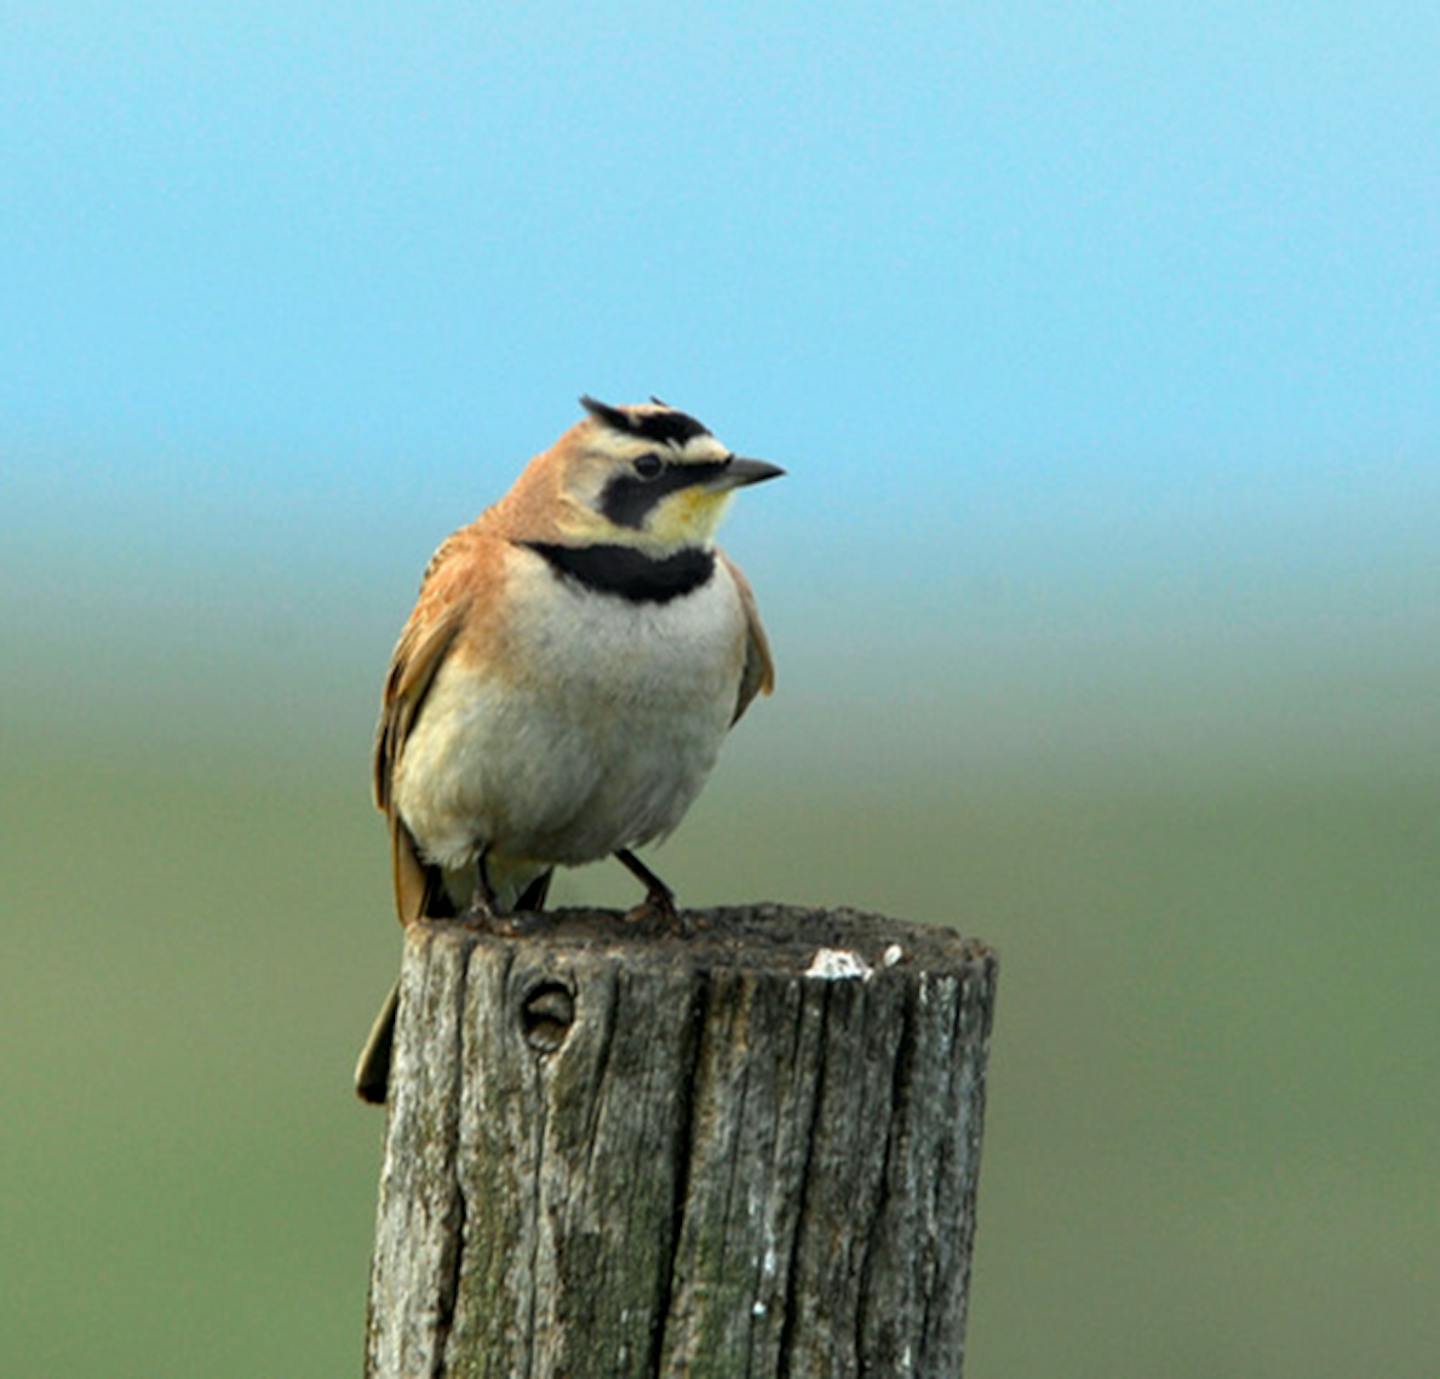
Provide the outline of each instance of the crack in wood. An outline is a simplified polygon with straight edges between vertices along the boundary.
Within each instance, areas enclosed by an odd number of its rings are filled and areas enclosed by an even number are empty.
[[[546,1231],[544,1216],[545,1143],[549,1114],[549,1100],[546,1071],[543,1060],[535,1058],[531,1070],[533,1095],[535,1099],[535,1128],[532,1140],[533,1147],[532,1180],[530,1199],[531,1218],[529,1272],[529,1287],[525,1376],[531,1379],[536,1353],[537,1319],[540,1293],[538,1269],[541,1243]]]
[[[921,1298],[920,1322],[918,1327],[919,1343],[919,1362],[928,1366],[932,1342],[931,1320],[934,1302],[934,1269],[928,1269],[922,1277],[924,1285]],[[948,1142],[942,1142],[938,1151],[936,1170],[931,1179],[925,1203],[927,1222],[934,1219],[936,1202],[945,1175]],[[961,1011],[961,988],[955,983],[955,1010],[945,1046],[945,1054],[952,1055],[956,1046],[955,1040],[956,1024]],[[957,1061],[951,1056],[947,1056],[945,1062],[947,1069],[944,1103],[947,1109],[951,1104]],[[933,1241],[926,1240],[933,1255],[934,1249]]]
[[[890,1111],[876,1200],[869,1219],[859,1268],[858,1295],[861,1304],[856,1308],[854,1344],[857,1366],[863,1366],[868,1318],[864,1304],[871,1295],[872,1269],[878,1238],[885,1227],[885,1216],[892,1196],[892,1175],[896,1171],[894,1158],[897,1140],[905,1113],[905,1099],[908,1080],[913,1071],[915,1052],[916,997],[913,989],[907,988],[903,992],[900,1009],[902,1024],[891,1067]]]
[[[459,1106],[458,1085],[463,1077],[464,1016],[469,987],[468,956],[460,964],[460,974],[453,997],[453,1081],[457,1084],[453,1103],[457,1110],[453,1121],[454,1143],[450,1146],[449,1159],[452,1196],[446,1238],[448,1257],[442,1260],[443,1274],[439,1284],[432,1371],[433,1379],[443,1379],[447,1366],[447,1349],[458,1303],[460,1281],[463,1267],[466,1228],[468,1215],[464,1184],[459,1169]],[[434,967],[432,951],[427,956],[427,969]]]
[[[699,1080],[711,993],[711,982],[708,974],[700,974],[695,988],[686,1025],[686,1044],[680,1061],[684,1071],[680,1084],[682,1100],[677,1119],[676,1150],[677,1163],[669,1225],[669,1234],[657,1271],[659,1290],[655,1306],[649,1374],[661,1375],[671,1307],[676,1286],[675,1274],[677,1269],[688,1194],[690,1169],[694,1159],[696,1110],[700,1102]]]
[[[830,983],[819,987],[819,1027],[816,1058],[817,1064],[806,1134],[806,1148],[800,1180],[800,1199],[787,1256],[786,1289],[777,1358],[777,1379],[789,1379],[792,1361],[797,1310],[799,1263],[806,1236],[814,1154],[817,1141],[816,1128],[820,1118],[828,1055],[827,1042],[830,1002]],[[804,998],[812,988],[803,988],[799,1019],[805,1019],[807,1002]]]

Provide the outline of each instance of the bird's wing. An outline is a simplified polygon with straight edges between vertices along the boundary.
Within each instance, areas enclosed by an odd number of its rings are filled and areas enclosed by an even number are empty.
[[[736,585],[746,617],[747,630],[746,651],[735,711],[732,724],[739,720],[757,693],[771,694],[774,687],[774,666],[767,637],[760,618],[754,592],[747,579],[735,564],[722,552],[720,556]]]
[[[393,875],[397,913],[402,924],[411,924],[427,911],[426,899],[436,882],[395,806],[392,789],[395,769],[435,677],[464,622],[470,604],[468,599],[451,599],[439,612],[423,596],[393,652],[384,687],[374,754],[374,794],[377,807],[386,814],[391,837]]]

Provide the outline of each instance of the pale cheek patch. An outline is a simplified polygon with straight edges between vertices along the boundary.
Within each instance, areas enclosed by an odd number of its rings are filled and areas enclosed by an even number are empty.
[[[701,489],[681,490],[658,505],[647,526],[650,533],[667,543],[686,544],[708,542],[716,530],[729,504],[732,494]]]

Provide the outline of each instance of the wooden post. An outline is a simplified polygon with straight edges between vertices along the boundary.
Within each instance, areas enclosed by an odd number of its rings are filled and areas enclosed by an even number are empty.
[[[374,1379],[425,1376],[552,1379],[783,1379],[960,1376],[996,962],[985,946],[945,930],[857,914],[768,906],[688,912],[688,937],[649,934],[611,912],[559,911],[523,938],[498,938],[454,922],[417,925],[406,944],[369,1305],[366,1374]]]

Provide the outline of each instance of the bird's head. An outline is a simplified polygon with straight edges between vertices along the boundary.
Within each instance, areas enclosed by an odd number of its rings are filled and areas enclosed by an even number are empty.
[[[572,430],[552,454],[559,463],[558,495],[565,511],[561,524],[567,536],[585,541],[628,545],[658,555],[689,547],[708,547],[735,489],[782,475],[784,470],[767,462],[736,456],[696,419],[659,402],[621,407],[606,405],[587,396],[580,399],[590,417]]]

